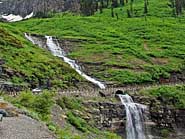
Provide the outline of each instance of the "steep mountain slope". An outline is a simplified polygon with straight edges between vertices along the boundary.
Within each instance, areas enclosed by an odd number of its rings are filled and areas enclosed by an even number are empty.
[[[174,18],[172,15],[172,10],[168,5],[168,0],[161,1],[159,0],[151,0],[148,9],[148,15],[145,19],[143,15],[143,1],[140,0],[134,3],[134,9],[136,12],[133,18],[127,18],[127,13],[126,11],[129,6],[129,4],[122,8],[113,9],[118,16],[118,19],[111,17],[111,9],[105,9],[102,14],[97,13],[96,15],[88,17],[77,16],[73,16],[69,14],[61,15],[59,14],[52,18],[44,19],[34,19],[18,23],[12,24],[12,26],[19,28],[24,31],[45,35],[46,34],[52,35],[61,38],[73,39],[81,43],[69,48],[70,50],[69,56],[83,64],[88,73],[105,81],[110,81],[120,85],[125,84],[136,84],[160,82],[160,83],[173,82],[179,82],[184,81],[185,49],[184,37],[185,37],[183,30],[185,27],[185,22],[184,18]]]
[[[168,0],[149,0],[148,13],[144,15],[144,0],[138,0],[133,3],[134,13],[132,17],[128,18],[127,10],[130,9],[130,2],[123,7],[114,8],[114,17],[112,17],[111,8],[104,9],[101,15],[98,11],[95,15],[87,17],[74,15],[69,13],[64,13],[56,14],[50,18],[35,18],[28,20],[15,23],[0,23],[0,80],[8,80],[18,84],[25,83],[32,88],[39,86],[46,88],[52,87],[69,89],[55,93],[45,90],[41,93],[36,95],[29,91],[24,91],[14,97],[8,96],[3,94],[6,100],[19,107],[26,110],[27,114],[46,123],[49,129],[53,131],[60,139],[119,139],[126,136],[126,112],[124,107],[117,95],[121,94],[123,95],[128,94],[133,98],[134,102],[148,106],[146,118],[146,126],[151,128],[151,135],[155,138],[159,138],[180,139],[184,138],[185,120],[185,86],[183,82],[185,81],[185,44],[184,39],[185,19],[180,16],[175,18],[172,13]],[[61,47],[68,52],[68,56],[78,61],[78,64],[82,65],[82,70],[86,73],[104,81],[111,85],[120,86],[129,85],[124,87],[108,88],[104,90],[88,89],[81,87],[87,85],[85,81],[79,75],[60,59],[53,56],[48,52],[41,49],[27,41],[24,36],[24,32],[32,33],[32,37],[38,37],[41,41],[46,34],[57,38],[57,43],[61,43]],[[163,85],[155,86],[158,83],[176,83],[180,81],[180,85]],[[75,87],[81,90],[70,91],[69,87]],[[147,85],[154,82],[154,86]],[[132,113],[133,118],[136,113]],[[121,137],[114,134],[115,133],[122,136]]]
[[[36,47],[29,42],[24,38],[24,34],[13,28],[7,25],[0,23],[0,52],[1,50],[0,56],[2,67],[2,72],[0,77],[5,80],[7,81],[8,80],[18,84],[23,83],[27,83],[29,87],[33,88],[39,86],[55,87],[59,87],[66,88],[70,86],[73,86],[78,82],[82,81],[81,77],[73,70],[66,64],[61,61],[62,60],[53,56],[48,52]]]

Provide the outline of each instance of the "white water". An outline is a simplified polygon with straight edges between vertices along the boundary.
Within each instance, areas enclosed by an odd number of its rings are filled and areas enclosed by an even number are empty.
[[[33,12],[31,13],[30,14],[23,18],[22,16],[18,15],[8,14],[10,15],[2,15],[2,18],[8,21],[9,22],[14,22],[21,21],[22,20],[31,18],[33,16]]]
[[[95,79],[89,76],[82,72],[80,66],[76,64],[75,60],[69,59],[69,58],[65,56],[65,53],[61,47],[52,40],[54,39],[50,36],[46,36],[47,42],[46,42],[49,49],[53,55],[61,58],[65,61],[64,62],[68,63],[72,68],[76,70],[76,72],[80,74],[83,77],[89,81],[97,85],[102,89],[105,89],[105,85],[102,82],[98,81]]]
[[[31,42],[33,43],[31,44],[36,44],[34,40],[33,40],[31,36],[26,33],[24,34],[27,39]]]
[[[64,62],[68,63],[72,68],[76,70],[76,72],[80,74],[83,77],[94,84],[95,84],[101,88],[101,89],[105,89],[105,85],[99,81],[98,81],[95,79],[89,76],[82,72],[80,66],[76,64],[75,60],[70,59],[65,56],[66,55],[62,48],[52,40],[54,39],[50,36],[45,36],[47,40],[46,44],[47,44],[48,49],[50,50],[53,55],[61,58],[65,61]],[[34,44],[37,44],[31,36],[26,33],[25,32],[25,37]]]
[[[140,104],[134,103],[134,102],[130,96],[126,94],[127,95],[119,95],[119,97],[122,103],[125,107],[126,111],[126,119],[127,117],[126,126],[126,131],[127,139],[146,139],[144,128],[144,123],[143,125],[144,118],[143,120],[143,115],[142,111],[147,108],[146,107],[146,106]]]

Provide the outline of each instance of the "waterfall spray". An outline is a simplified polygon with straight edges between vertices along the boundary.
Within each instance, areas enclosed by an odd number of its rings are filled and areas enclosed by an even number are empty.
[[[126,125],[127,139],[146,139],[144,127],[144,125],[143,121],[144,123],[143,110],[147,109],[146,108],[146,106],[140,104],[134,103],[133,99],[128,95],[127,94],[125,95],[119,95],[119,97],[122,103],[125,107],[126,111],[126,119],[127,117]]]
[[[47,43],[48,48],[54,56],[56,56],[62,58],[64,61],[65,62],[69,64],[72,68],[76,70],[76,72],[80,74],[83,77],[89,81],[97,85],[102,89],[105,89],[105,85],[102,82],[98,81],[95,79],[89,76],[82,72],[80,66],[76,64],[75,60],[69,59],[69,58],[65,56],[65,51],[64,53],[63,49],[59,46],[60,45],[54,42],[52,37],[50,36],[45,36],[47,40],[46,45]]]

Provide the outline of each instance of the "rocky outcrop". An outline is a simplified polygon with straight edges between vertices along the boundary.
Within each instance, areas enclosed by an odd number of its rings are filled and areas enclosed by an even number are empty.
[[[179,110],[175,110],[175,121],[176,125],[178,128],[182,128],[185,129],[185,109],[177,109]]]
[[[28,88],[26,87],[28,86],[24,85],[14,84],[14,83],[6,81],[6,79],[10,79],[11,77],[15,75],[19,77],[25,77],[19,73],[14,71],[10,69],[7,69],[6,66],[3,65],[7,62],[3,59],[0,59],[0,93],[3,92],[9,93],[9,94],[13,92],[19,92]]]
[[[0,4],[0,14],[9,14],[20,15],[23,17],[30,14],[32,12],[34,12],[35,15],[40,13],[53,12],[61,12],[66,11],[79,12],[80,10],[80,4],[79,0],[0,0],[3,2],[1,3]]]
[[[0,94],[2,92],[10,95],[14,95],[13,96],[18,94],[18,92],[22,91],[28,88],[26,87],[28,86],[21,85],[17,85],[10,82],[0,82]]]
[[[156,123],[157,126],[163,128],[168,128],[176,130],[174,129],[178,128],[185,128],[185,109],[179,109],[174,107],[173,104],[177,103],[176,102],[175,98],[171,100],[171,103],[169,100],[165,100],[165,99],[161,97],[155,98],[143,96],[135,95],[133,97],[135,101],[136,102],[144,104],[148,106],[150,114],[150,117],[153,122]]]
[[[105,102],[87,102],[83,104],[86,106],[87,110],[86,112],[93,115],[92,117],[94,121],[96,124],[95,126],[101,129],[105,129],[110,128],[108,129],[114,130],[118,129],[118,127],[120,128],[125,125],[123,125],[124,117],[126,117],[126,112],[125,114],[124,106],[121,104],[117,104]],[[87,117],[86,119],[88,119]]]
[[[145,111],[145,120],[146,132],[152,136],[156,138],[157,138],[164,135],[162,133],[164,129],[169,131],[168,137],[170,139],[175,137],[175,139],[181,139],[181,137],[185,137],[185,132],[181,130],[185,129],[185,109],[173,109],[162,104],[159,100],[155,100],[156,102],[155,104],[153,99],[152,99],[144,97],[133,96],[136,102],[140,101],[142,103],[147,105],[149,109]],[[120,135],[124,137],[125,137],[125,130],[126,114],[124,106],[120,103],[102,102],[95,102],[91,101],[93,102],[84,102],[84,104],[83,104],[86,108],[86,112],[83,118],[91,122],[92,125],[92,120],[94,126],[102,130],[109,130],[119,134]],[[182,133],[178,136],[179,132]]]

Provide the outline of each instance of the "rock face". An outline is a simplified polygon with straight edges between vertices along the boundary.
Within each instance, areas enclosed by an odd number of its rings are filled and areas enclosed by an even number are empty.
[[[11,94],[13,92],[18,92],[23,90],[27,88],[26,86],[22,85],[14,84],[10,82],[6,81],[6,79],[8,79],[12,77],[14,75],[20,76],[21,78],[21,75],[20,74],[13,71],[14,70],[7,69],[3,66],[6,62],[5,60],[1,59],[0,60],[0,93],[3,92],[7,92],[5,93]],[[11,95],[15,95],[17,94],[13,94]]]
[[[53,12],[57,12],[68,11],[68,10],[74,12],[79,12],[80,10],[80,0],[1,0],[2,3],[0,3],[0,14],[9,14],[20,15],[23,17],[30,14],[32,12],[34,12],[34,16],[35,15],[39,13],[43,13],[53,11]]]
[[[146,111],[145,116],[145,120],[146,132],[154,137],[154,139],[160,138],[160,136],[163,136],[163,129],[165,129],[169,130],[168,136],[169,138],[170,139],[175,137],[175,139],[181,139],[181,137],[185,137],[185,132],[182,130],[185,129],[185,109],[173,109],[169,107],[167,107],[161,104],[159,105],[160,102],[156,100],[156,104],[154,104],[153,100],[146,98],[148,99],[136,97],[135,98],[136,103],[138,99],[141,103],[144,99],[148,101],[144,103],[148,104],[148,111]],[[100,102],[84,102],[84,106],[87,108],[86,111],[85,117],[82,117],[88,121],[92,121],[94,122],[94,126],[100,129],[105,130],[109,130],[119,134],[120,135],[124,137],[125,137],[125,130],[126,114],[124,106],[120,103]],[[177,134],[181,133],[179,136]]]
[[[185,109],[178,109],[180,110],[176,110],[175,113],[175,120],[177,127],[185,129]]]
[[[119,103],[101,102],[85,102],[84,105],[87,109],[87,113],[86,117],[83,118],[87,120],[88,121],[94,121],[94,126],[100,129],[105,130],[109,130],[117,133],[123,136],[124,136],[125,127],[126,115],[124,106],[120,103],[119,105]]]

